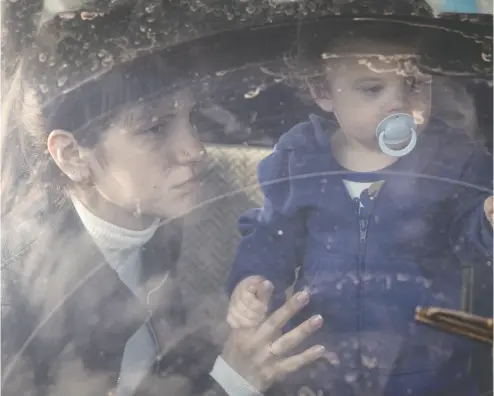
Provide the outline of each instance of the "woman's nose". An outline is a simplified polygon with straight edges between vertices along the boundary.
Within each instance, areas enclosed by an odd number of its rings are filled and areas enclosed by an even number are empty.
[[[207,155],[206,149],[200,141],[198,137],[197,132],[193,126],[188,121],[177,130],[177,134],[173,146],[177,163],[184,165],[203,161]]]

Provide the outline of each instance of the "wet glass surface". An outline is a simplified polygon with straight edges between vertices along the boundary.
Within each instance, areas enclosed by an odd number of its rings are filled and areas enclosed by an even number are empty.
[[[19,0],[3,4],[2,48],[2,389],[6,395],[227,395],[231,396],[288,395],[386,396],[391,395],[487,395],[492,393],[492,8],[490,2],[324,1],[159,1],[30,2]]]

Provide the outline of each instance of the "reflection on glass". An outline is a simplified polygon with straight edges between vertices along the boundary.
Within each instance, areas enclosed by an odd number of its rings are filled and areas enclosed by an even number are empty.
[[[492,136],[492,86],[486,79],[490,66],[489,38],[481,36],[482,19],[447,23],[433,15],[426,26],[379,19],[368,21],[335,15],[341,10],[375,15],[382,8],[392,13],[431,13],[422,3],[275,2],[229,3],[210,13],[216,4],[183,3],[168,7],[156,2],[97,4],[81,11],[73,1],[44,2],[45,13],[25,49],[3,95],[2,144],[2,389],[5,394],[75,395],[268,396],[280,394],[357,396],[362,395],[479,395],[492,389],[492,347],[471,340],[471,323],[488,344],[492,313],[492,158],[486,149]],[[241,29],[260,22],[262,29]],[[224,33],[210,35],[216,27]],[[332,18],[313,20],[330,13]]]

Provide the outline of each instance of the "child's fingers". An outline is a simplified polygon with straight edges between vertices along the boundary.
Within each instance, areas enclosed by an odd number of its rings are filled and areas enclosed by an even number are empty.
[[[246,307],[250,310],[255,312],[259,314],[265,314],[268,308],[267,305],[262,302],[259,298],[257,294],[258,290],[253,291],[249,289],[240,293],[240,300],[244,305]]]
[[[238,320],[232,313],[228,313],[227,318],[227,322],[229,326],[233,329],[237,329],[241,327],[241,326]]]
[[[232,329],[238,329],[242,328],[251,327],[251,323],[254,322],[254,321],[244,317],[237,312],[233,311],[229,311],[226,320]]]
[[[255,319],[259,317],[263,318],[265,313],[266,312],[258,312],[253,310],[247,305],[242,301],[238,301],[232,308],[232,312],[236,313],[240,316],[244,317],[248,319]]]
[[[261,276],[249,276],[239,283],[239,286],[243,289],[253,288],[255,290],[260,286],[265,279]]]
[[[258,293],[257,292],[257,296],[260,302],[267,308],[269,304],[274,288],[273,284],[270,281],[266,280],[262,282],[262,283]]]
[[[240,315],[238,313],[234,312],[229,312],[228,316],[227,317],[227,322],[232,329],[246,328],[250,328],[258,326],[262,321],[262,318],[260,317],[254,319],[250,319]]]

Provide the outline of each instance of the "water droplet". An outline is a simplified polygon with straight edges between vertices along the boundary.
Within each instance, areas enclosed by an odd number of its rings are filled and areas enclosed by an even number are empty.
[[[41,84],[39,85],[41,92],[46,94],[48,92],[48,88],[46,84]]]
[[[397,273],[396,278],[397,276],[397,280],[401,282],[405,282],[409,280],[409,276],[405,274],[401,273]]]
[[[433,299],[434,298],[440,301],[445,301],[446,299],[445,295],[442,293],[437,293],[433,295]]]
[[[113,63],[113,56],[110,54],[109,54],[103,58],[101,62],[101,63],[103,67],[110,67]]]
[[[282,230],[278,230],[277,233],[280,237],[281,236],[283,235],[283,231]]]
[[[248,5],[246,8],[246,12],[249,14],[254,14],[256,10],[254,6],[252,5]]]
[[[82,11],[80,14],[81,19],[84,20],[92,20],[98,17],[99,15],[99,13],[98,12]]]
[[[372,280],[372,275],[368,273],[365,273],[362,277],[363,281],[366,282],[370,282],[368,281]]]
[[[295,14],[295,10],[293,8],[289,8],[285,10],[285,14],[289,16],[293,15]]]
[[[146,32],[147,28],[146,26],[142,25],[140,25],[139,30],[142,32]]]
[[[428,289],[429,288],[432,286],[432,281],[423,277],[418,277],[417,280],[417,282],[423,285],[423,287]]]
[[[244,98],[249,99],[251,99],[257,97],[261,91],[261,87],[256,87],[255,89],[251,90],[244,94]]]
[[[357,379],[357,374],[355,373],[346,373],[344,377],[345,382],[349,383],[354,383]]]
[[[354,285],[357,286],[360,282],[359,278],[353,273],[349,273],[348,276],[351,280]]]
[[[57,83],[58,87],[62,87],[67,82],[68,78],[67,76],[62,76],[57,79]]]
[[[145,7],[145,11],[146,13],[150,13],[153,12],[156,6],[156,4],[150,4]]]
[[[324,355],[324,357],[331,365],[336,366],[340,365],[340,360],[338,356],[335,352],[326,352]]]
[[[39,54],[39,58],[38,56],[40,62],[42,63],[46,62],[47,58],[47,55],[43,53]]]
[[[370,357],[363,355],[361,357],[361,361],[364,366],[370,369],[377,367],[377,358],[375,357]]]
[[[481,57],[484,62],[491,62],[492,60],[492,54],[482,52]]]
[[[232,20],[234,19],[234,15],[231,13],[226,13],[226,16],[227,20],[231,21]]]

